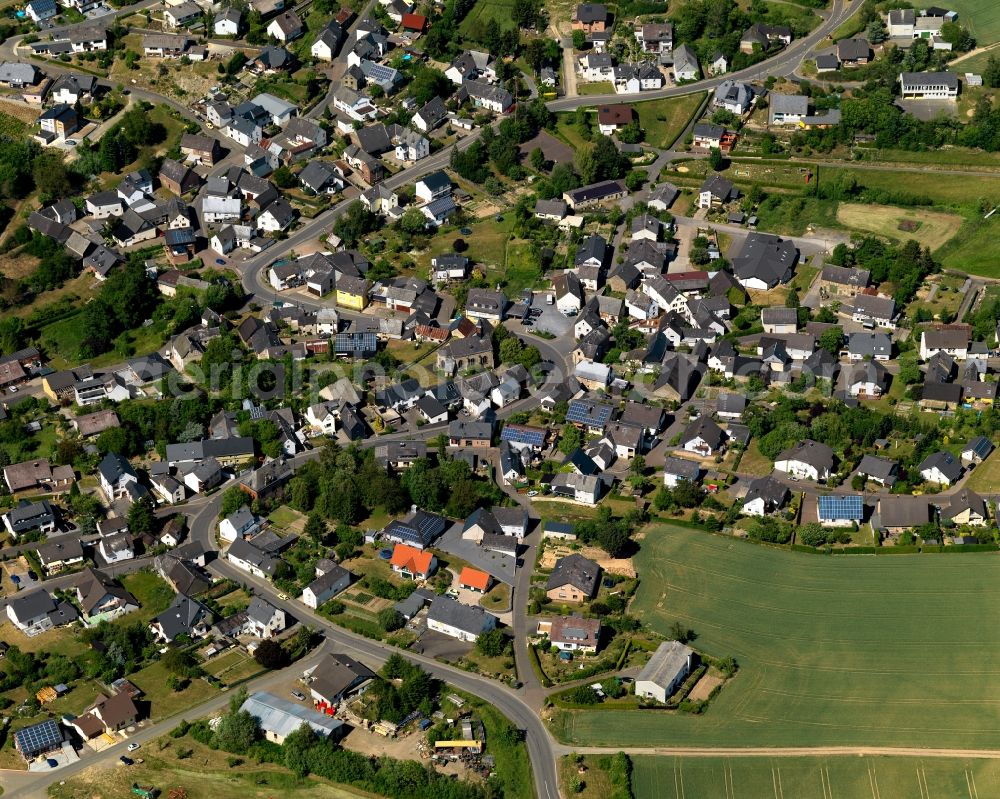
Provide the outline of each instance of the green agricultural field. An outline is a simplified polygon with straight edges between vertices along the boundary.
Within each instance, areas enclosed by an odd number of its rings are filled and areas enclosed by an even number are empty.
[[[645,133],[644,140],[651,145],[658,147],[670,147],[685,129],[705,98],[703,93],[697,93],[674,98],[641,102],[634,105],[641,126]]]
[[[501,30],[512,29],[516,27],[513,17],[513,0],[478,0],[459,26],[459,32],[462,37],[478,41],[483,41],[487,28],[491,21],[495,21]]]
[[[670,745],[767,746],[894,745],[1000,749],[1000,628],[981,622],[1000,607],[1000,559],[990,555],[821,556],[786,552],[669,525],[651,526],[634,563],[642,578],[631,612],[664,634],[675,620],[696,632],[696,647],[716,657],[735,656],[741,668],[702,716],[606,710],[558,713],[552,729],[560,738],[575,745],[640,746]]]
[[[995,0],[949,0],[947,8],[958,13],[957,21],[968,29],[977,41],[977,46],[981,47],[995,42],[1000,41],[1000,16],[997,12],[997,5]]]
[[[780,758],[776,757],[641,757],[633,757],[633,791],[636,799],[681,799],[685,797],[739,797],[743,799],[829,799],[834,796],[854,799],[909,799],[913,797],[949,797],[956,799],[996,796],[1000,793],[1000,761],[980,760],[867,757]]]

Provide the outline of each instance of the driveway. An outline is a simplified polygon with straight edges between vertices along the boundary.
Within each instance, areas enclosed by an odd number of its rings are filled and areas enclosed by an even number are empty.
[[[474,645],[425,628],[418,640],[411,645],[412,650],[431,658],[454,662],[468,654],[472,649]]]

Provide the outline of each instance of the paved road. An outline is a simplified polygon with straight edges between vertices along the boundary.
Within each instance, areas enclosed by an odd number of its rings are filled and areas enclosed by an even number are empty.
[[[481,697],[500,709],[517,727],[526,731],[526,742],[532,762],[537,794],[541,799],[556,799],[559,795],[556,771],[557,747],[537,713],[518,693],[492,680],[439,663],[431,658],[408,651],[401,654],[420,665],[436,677]],[[335,625],[298,602],[281,600],[273,585],[235,568],[227,560],[217,559],[209,563],[212,572],[254,587],[255,593],[261,595],[293,617],[323,631],[329,641],[333,642],[339,651],[349,649],[379,663],[400,649],[356,635]],[[216,551],[215,528],[224,491],[220,491],[190,520],[191,540],[200,542],[208,551]],[[299,464],[317,456],[318,451],[311,451],[295,459]]]
[[[826,18],[809,36],[794,41],[786,48],[771,58],[746,69],[720,75],[684,85],[668,87],[660,90],[631,93],[580,96],[559,98],[547,104],[551,111],[564,111],[573,110],[579,106],[645,100],[652,100],[680,96],[715,88],[726,79],[747,80],[759,79],[765,76],[784,76],[792,74],[802,59],[815,45],[829,37],[837,28],[860,8],[861,4],[850,0],[834,0],[832,9],[826,13]]]

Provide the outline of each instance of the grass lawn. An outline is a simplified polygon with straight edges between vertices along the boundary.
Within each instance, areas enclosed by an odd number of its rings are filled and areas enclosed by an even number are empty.
[[[953,607],[972,602],[987,613],[1000,604],[1000,560],[991,557],[921,555],[874,558],[817,556],[786,552],[669,525],[650,527],[635,562],[643,579],[629,612],[664,634],[675,620],[695,631],[697,648],[716,657],[734,656],[741,668],[704,715],[622,713],[614,711],[562,712],[554,719],[553,732],[564,740],[614,746],[659,744],[789,746],[862,745],[876,738],[882,745],[933,746],[943,740],[956,749],[996,747],[996,712],[1000,689],[988,665],[1000,655],[1000,630],[984,625],[973,615],[954,614]]]
[[[584,756],[582,764],[584,771],[580,773],[580,766],[573,755],[568,755],[561,758],[558,765],[558,774],[563,795],[579,797],[581,799],[605,799],[613,794],[613,788],[606,769],[601,765],[609,760],[611,756],[600,756],[594,755]],[[576,791],[573,782],[574,778],[578,778],[582,786],[582,790]]]
[[[431,240],[428,249],[417,257],[418,264],[429,269],[432,257],[453,251],[453,242],[461,237],[469,247],[464,253],[475,265],[496,266],[503,266],[507,243],[514,223],[513,214],[506,214],[501,222],[496,222],[493,217],[470,223],[466,226],[473,232],[467,235],[462,234],[458,228],[434,236]]]
[[[593,82],[579,81],[577,88],[578,95],[584,96],[595,95],[604,95],[614,93],[614,88],[611,82],[605,81],[597,81]]]
[[[758,447],[758,443],[756,438],[752,439],[744,452],[739,464],[739,473],[743,473],[755,476],[763,476],[771,474],[773,470],[773,462],[768,458],[762,455]]]
[[[504,611],[508,609],[510,605],[510,586],[504,583],[497,583],[482,599],[480,603],[484,608],[491,610]]]
[[[513,16],[514,0],[478,0],[462,21],[459,27],[459,32],[462,37],[480,41],[485,34],[487,26],[491,21],[495,21],[501,30],[517,28]]]
[[[795,797],[799,799],[827,799],[831,796],[856,798],[872,796],[881,799],[903,799],[907,797],[971,797],[993,795],[1000,780],[1000,763],[993,760],[960,759],[861,757],[783,758],[665,757],[633,756],[633,791],[636,799],[678,799],[685,796]]]
[[[945,268],[957,269],[973,274],[995,278],[1000,277],[1000,220],[996,214],[988,220],[977,218],[967,221],[960,230],[959,234],[941,248],[936,254]]]
[[[282,528],[286,528],[296,523],[303,515],[299,512],[285,505],[281,505],[268,516],[268,519],[272,525]]]
[[[581,136],[574,122],[574,113],[567,113],[556,114],[556,135],[568,144],[575,149],[579,149],[587,145],[587,141]]]
[[[181,691],[173,691],[167,687],[168,672],[161,661],[157,662],[131,675],[129,679],[145,693],[145,699],[150,702],[150,717],[154,721],[173,716],[208,700],[217,695],[218,691],[202,679],[194,679]]]
[[[872,188],[904,193],[929,200],[933,204],[960,206],[977,206],[980,198],[986,198],[993,202],[1000,200],[1000,195],[996,178],[988,175],[965,175],[943,174],[917,167],[895,171],[868,170],[846,167],[824,165],[820,170],[820,180],[831,180],[842,174],[850,175],[861,185]]]
[[[247,591],[241,588],[237,588],[219,597],[216,601],[221,608],[235,607],[242,611],[249,605],[251,597]]]
[[[789,282],[788,287],[802,293],[807,292],[812,283],[819,272],[819,267],[806,264],[800,264],[796,266],[793,279]]]
[[[111,766],[92,767],[69,779],[52,785],[48,795],[54,799],[119,799],[130,796],[132,783],[157,786],[165,798],[170,789],[184,787],[187,799],[273,799],[358,799],[375,795],[313,777],[300,779],[278,764],[240,763],[232,768],[226,762],[231,756],[224,752],[212,750],[188,737],[178,740],[164,737],[145,745],[140,753],[144,762],[127,768]],[[180,753],[189,751],[182,759]]]
[[[966,483],[967,487],[977,492],[993,493],[1000,484],[1000,450],[994,450],[983,463],[976,466],[972,472]]]
[[[538,255],[529,241],[512,239],[507,243],[504,269],[497,270],[489,270],[488,277],[491,283],[500,282],[508,295],[512,296],[527,288],[534,288],[541,283],[542,272]]]
[[[964,221],[962,217],[956,214],[930,211],[925,209],[905,209],[892,206],[849,203],[841,203],[837,209],[837,220],[849,228],[864,230],[899,241],[914,239],[923,247],[929,247],[933,252],[955,236]]]
[[[75,625],[56,628],[39,635],[32,637],[26,636],[5,618],[4,622],[0,626],[0,640],[12,645],[18,646],[22,651],[35,653],[44,652],[51,654],[62,654],[73,659],[90,650],[78,637],[81,628]]]
[[[653,146],[665,148],[671,146],[681,134],[704,99],[704,94],[698,93],[673,98],[635,103],[634,107],[638,115],[641,126],[645,133],[644,140]]]
[[[146,619],[154,617],[168,608],[175,597],[175,593],[168,583],[157,574],[149,571],[144,571],[122,576],[122,585],[140,602],[140,610],[124,618],[130,620],[139,615]]]
[[[932,275],[920,288],[914,300],[906,308],[907,315],[912,317],[915,313],[917,308],[924,308],[936,319],[940,319],[947,315],[954,316],[958,309],[964,297],[961,291],[966,280],[964,276],[952,274]]]

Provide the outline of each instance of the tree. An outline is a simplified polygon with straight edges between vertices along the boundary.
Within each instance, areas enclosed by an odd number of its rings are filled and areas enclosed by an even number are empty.
[[[522,344],[520,340],[514,336],[509,336],[501,341],[499,348],[499,353],[501,362],[510,364],[518,362],[522,352]]]
[[[227,752],[238,753],[246,752],[253,744],[258,736],[259,730],[257,719],[247,711],[240,710],[238,706],[222,717],[215,733],[214,741],[217,746]]]
[[[395,608],[390,606],[379,612],[377,619],[379,624],[385,632],[392,632],[403,627],[405,623],[405,618]]]
[[[410,235],[416,235],[426,232],[428,220],[421,210],[415,208],[408,208],[400,218],[398,224],[400,230]]]
[[[128,524],[129,532],[134,536],[140,536],[154,533],[158,527],[151,497],[147,493],[134,502],[128,512]]]
[[[303,533],[318,544],[322,544],[325,538],[327,532],[326,523],[318,513],[311,513],[308,517],[303,529]]]
[[[35,159],[32,169],[32,176],[41,196],[43,202],[68,196],[72,190],[72,184],[69,173],[61,155],[54,152],[46,152],[41,154]]]
[[[170,649],[162,656],[161,660],[165,669],[172,674],[181,677],[187,677],[191,676],[191,672],[197,668],[196,663],[193,657],[188,651],[181,649]]]
[[[719,172],[725,168],[725,159],[720,149],[713,146],[710,151],[708,160],[710,168],[714,171]]]
[[[800,528],[798,536],[800,542],[807,546],[816,547],[826,544],[828,539],[827,532],[819,523],[813,522],[809,522]]]
[[[532,168],[538,171],[542,171],[546,165],[546,161],[544,153],[540,147],[536,147],[529,153],[529,160]]]
[[[573,47],[577,50],[582,50],[586,43],[586,34],[581,30],[574,30],[572,35]]]
[[[559,443],[559,451],[567,455],[572,453],[582,445],[583,441],[583,437],[581,431],[571,424],[566,424],[563,428]]]
[[[334,225],[334,233],[350,246],[354,246],[368,234],[377,229],[378,224],[377,217],[363,206],[358,200],[350,205],[345,213],[337,219]]]
[[[297,179],[287,166],[283,165],[272,173],[272,178],[274,182],[279,188],[288,189],[296,185]]]
[[[480,634],[476,642],[476,649],[482,654],[487,657],[499,657],[506,651],[508,644],[508,637],[499,629],[495,628],[487,632]]]
[[[261,641],[254,653],[255,662],[266,668],[273,670],[284,668],[289,662],[289,658],[287,653],[280,643],[272,639],[266,639]]]
[[[225,491],[222,496],[222,500],[219,513],[220,518],[224,518],[234,513],[247,503],[248,495],[241,489],[237,486],[233,486]]]
[[[837,356],[844,342],[845,338],[842,328],[838,326],[827,328],[820,336],[818,342],[820,347],[828,352],[832,355]]]

